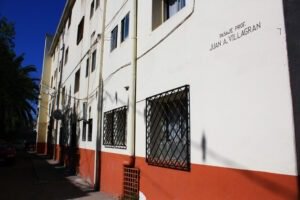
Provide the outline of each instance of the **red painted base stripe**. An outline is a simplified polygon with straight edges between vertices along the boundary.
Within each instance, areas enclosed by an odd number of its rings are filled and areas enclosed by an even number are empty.
[[[39,154],[46,154],[47,153],[46,144],[47,143],[40,143],[40,142],[36,144],[36,152]]]
[[[79,163],[78,172],[82,178],[83,178],[87,181],[92,184],[94,183],[94,165],[95,151],[93,150],[83,149],[79,149]]]
[[[140,189],[145,195],[148,200],[157,200],[186,199],[191,200],[195,199],[224,200],[247,199],[264,200],[268,199],[277,200],[281,199],[292,200],[298,200],[297,177],[270,173],[226,168],[192,164],[190,172],[181,171],[153,166],[148,165],[145,161],[145,158],[138,157],[136,160],[136,167],[140,169],[141,176],[140,181]],[[101,190],[107,192],[118,195],[122,195],[123,169],[124,163],[128,162],[131,157],[127,156],[102,152],[101,157],[102,164],[101,167]]]

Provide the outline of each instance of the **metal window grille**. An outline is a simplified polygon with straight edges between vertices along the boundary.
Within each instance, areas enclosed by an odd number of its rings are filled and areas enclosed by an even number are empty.
[[[126,148],[126,116],[127,108],[125,105],[124,107],[118,108],[104,113],[104,127],[103,144],[108,147],[113,147]]]
[[[123,199],[126,200],[138,200],[139,198],[139,169],[135,168],[124,167],[124,179],[123,188],[124,186],[123,193]]]
[[[189,112],[190,114],[189,105],[189,86],[187,85],[147,98],[146,101],[146,160],[148,164],[152,165],[188,171],[190,170],[190,121]]]

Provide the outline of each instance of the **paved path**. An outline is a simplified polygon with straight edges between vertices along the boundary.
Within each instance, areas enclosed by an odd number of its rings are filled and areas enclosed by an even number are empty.
[[[11,165],[5,165],[0,162],[0,199],[11,200],[55,200],[74,199],[91,200],[95,199],[104,200],[113,200],[113,197],[101,192],[94,192],[87,182],[83,181],[79,176],[67,176],[64,168],[46,159],[42,156],[38,156],[34,154],[23,153],[19,153],[16,160],[15,164]]]

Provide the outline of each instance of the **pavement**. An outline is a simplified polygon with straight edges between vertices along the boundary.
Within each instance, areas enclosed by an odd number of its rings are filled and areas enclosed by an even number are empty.
[[[64,167],[59,165],[58,163],[42,155],[37,155],[33,153],[19,152],[18,153],[15,163],[11,165],[0,163],[0,199],[10,200],[60,200],[69,199],[92,200],[115,200],[117,198],[105,193],[97,191],[94,191],[90,184],[78,176],[70,176]]]

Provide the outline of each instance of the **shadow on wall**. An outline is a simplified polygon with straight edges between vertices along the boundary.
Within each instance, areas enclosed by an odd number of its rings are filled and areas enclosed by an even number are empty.
[[[208,141],[205,135],[205,131],[203,131],[202,135],[200,149],[201,147],[202,153],[202,158],[203,162],[205,162],[207,157],[208,157],[215,160],[228,166],[234,166],[239,169],[232,169],[233,172],[238,173],[249,180],[253,182],[257,185],[274,193],[278,196],[280,196],[284,199],[297,199],[297,194],[295,194],[295,192],[288,188],[283,184],[269,179],[249,170],[247,170],[247,167],[241,165],[235,161],[229,159],[216,152],[211,149],[208,148]],[[191,144],[197,148],[199,148],[198,144],[191,142],[193,143]],[[244,169],[242,170],[238,170],[240,169]]]
[[[295,137],[296,148],[297,162],[297,170],[299,175],[300,169],[300,26],[299,22],[300,16],[300,2],[295,0],[283,0],[284,9],[285,25],[286,29],[287,43],[288,57],[290,77],[290,81],[292,94],[293,110],[294,119]],[[300,179],[298,174],[298,192],[300,189]]]

